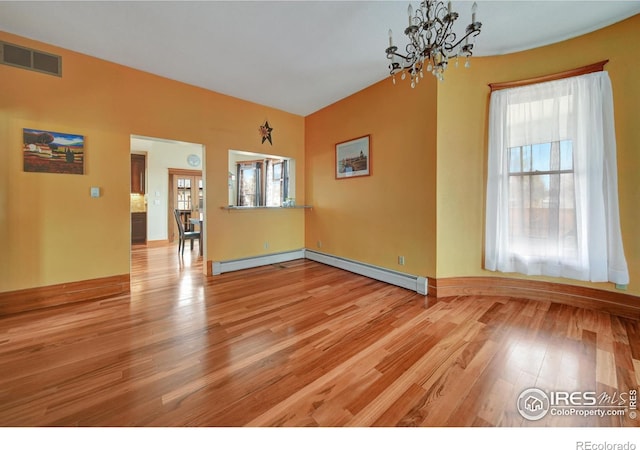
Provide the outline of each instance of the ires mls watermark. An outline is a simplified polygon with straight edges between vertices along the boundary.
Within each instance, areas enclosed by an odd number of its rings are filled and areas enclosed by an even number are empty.
[[[539,420],[548,415],[557,416],[596,416],[600,417],[611,416],[622,416],[627,415],[631,419],[637,419],[637,397],[638,389],[630,389],[630,391],[609,393],[603,392],[599,393],[592,391],[577,391],[573,392],[559,391],[546,392],[538,388],[527,388],[517,398],[517,408],[521,416],[528,420],[533,421]]]

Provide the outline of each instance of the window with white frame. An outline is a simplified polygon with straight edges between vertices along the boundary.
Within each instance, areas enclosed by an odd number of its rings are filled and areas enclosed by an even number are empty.
[[[508,171],[509,183],[509,228],[510,244],[514,252],[532,258],[543,258],[547,255],[572,261],[577,258],[576,220],[572,141],[565,140],[508,148],[509,167]]]
[[[609,281],[627,285],[629,277],[623,250],[618,211],[616,150],[611,85],[606,71],[571,78],[492,92],[490,104],[489,148],[486,209],[485,268],[496,271],[553,276],[592,281]]]

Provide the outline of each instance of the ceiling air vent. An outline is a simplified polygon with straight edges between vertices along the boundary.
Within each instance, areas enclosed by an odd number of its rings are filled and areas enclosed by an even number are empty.
[[[58,76],[61,76],[61,56],[45,53],[37,50],[19,46],[5,42],[0,41],[0,63],[7,65],[13,66]]]

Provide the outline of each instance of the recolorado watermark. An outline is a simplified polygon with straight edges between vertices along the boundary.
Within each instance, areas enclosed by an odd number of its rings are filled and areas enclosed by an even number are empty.
[[[604,442],[580,441],[576,441],[576,450],[636,450],[636,444],[631,442],[620,443]]]
[[[599,417],[616,416],[627,416],[631,419],[637,419],[637,397],[638,389],[632,389],[628,391],[608,393],[607,392],[583,391],[568,392],[564,391],[544,391],[538,388],[527,388],[517,398],[517,408],[522,417],[531,421],[539,420],[548,415],[555,416],[595,416]],[[616,450],[618,447],[580,447],[586,450]]]

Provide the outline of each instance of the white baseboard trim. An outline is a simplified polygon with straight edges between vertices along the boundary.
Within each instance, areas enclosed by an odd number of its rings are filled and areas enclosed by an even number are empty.
[[[408,289],[427,296],[427,278],[408,274],[348,259],[306,249],[297,250],[226,261],[213,261],[212,266],[212,275],[219,275],[223,273],[241,270],[285,262],[304,258],[325,264],[390,284]]]
[[[390,284],[405,288],[416,292],[423,295],[427,295],[427,278],[394,271],[384,268],[367,264],[352,260],[310,250],[304,250],[305,258],[345,270]]]
[[[305,258],[305,252],[303,248],[299,250],[297,250],[258,256],[226,261],[214,261],[212,264],[212,275],[219,275],[223,273],[274,264]]]

